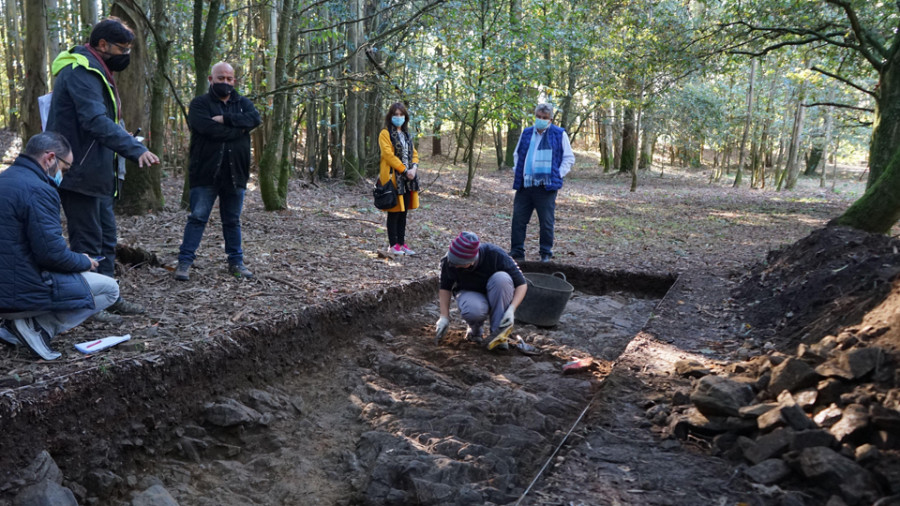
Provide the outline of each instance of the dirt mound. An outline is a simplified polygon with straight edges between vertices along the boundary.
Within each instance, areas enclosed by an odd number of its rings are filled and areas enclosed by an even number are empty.
[[[900,460],[900,317],[899,242],[891,238],[844,228],[833,227],[817,230],[795,244],[769,254],[766,264],[756,265],[731,293],[744,321],[751,326],[746,344],[760,355],[732,363],[703,363],[697,360],[683,360],[674,364],[676,375],[694,379],[689,397],[668,406],[653,406],[647,414],[668,436],[683,440],[694,438],[708,442],[713,453],[742,464],[744,478],[761,491],[794,491],[805,497],[804,504],[866,504],[900,500],[900,484],[897,464]]]
[[[891,289],[891,283],[900,273],[900,241],[880,234],[872,234],[845,227],[827,227],[815,231],[799,241],[769,254],[766,261],[753,267],[732,294],[744,315],[744,321],[751,326],[750,332],[754,337],[771,341],[779,349],[793,351],[800,342],[810,343],[844,326],[858,323],[868,311],[884,300]]]

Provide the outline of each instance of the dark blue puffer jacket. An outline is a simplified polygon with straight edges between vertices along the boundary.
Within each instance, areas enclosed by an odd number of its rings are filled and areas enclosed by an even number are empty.
[[[85,255],[71,252],[63,236],[60,218],[60,199],[55,185],[33,158],[21,154],[11,166],[0,174],[0,313],[27,311],[55,311],[94,308],[94,301],[87,283],[80,273],[91,269],[91,262]]]

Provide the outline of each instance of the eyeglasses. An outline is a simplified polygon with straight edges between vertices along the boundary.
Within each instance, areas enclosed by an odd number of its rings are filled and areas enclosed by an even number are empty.
[[[109,43],[117,47],[121,50],[121,54],[125,55],[130,54],[130,53],[132,49],[131,48],[114,42]]]
[[[65,164],[66,165],[62,169],[64,172],[69,170],[71,168],[72,164],[72,163],[65,160],[57,154],[51,151],[47,151],[44,153],[53,153],[56,157],[57,161]]]

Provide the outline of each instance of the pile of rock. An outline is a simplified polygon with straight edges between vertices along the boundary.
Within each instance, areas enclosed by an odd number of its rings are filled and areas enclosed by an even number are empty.
[[[119,504],[133,506],[178,506],[178,504],[158,478],[149,475],[139,480],[133,474],[124,479],[106,469],[97,469],[89,472],[84,478],[84,485],[66,479],[47,450],[38,454],[30,465],[14,474],[8,481],[0,486],[0,498],[12,497],[11,504],[18,506],[78,506],[78,504]],[[127,485],[131,490],[131,501],[117,500],[111,498]]]
[[[775,352],[726,366],[717,374],[695,361],[681,361],[676,364],[676,374],[694,379],[692,392],[678,391],[668,403],[656,403],[648,408],[647,415],[655,423],[662,426],[667,435],[681,439],[702,438],[719,454],[745,463],[744,474],[752,483],[802,488],[817,495],[815,504],[841,505],[870,504],[884,497],[878,504],[900,504],[900,376],[897,372],[896,358],[883,348],[865,345],[865,333],[842,332],[838,337],[828,335],[813,346],[801,344],[794,356]]]

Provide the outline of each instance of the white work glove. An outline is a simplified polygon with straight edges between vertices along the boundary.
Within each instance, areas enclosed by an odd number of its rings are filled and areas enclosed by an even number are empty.
[[[499,327],[502,328],[508,327],[513,325],[515,320],[514,319],[514,314],[517,307],[510,305],[505,312],[499,324]]]
[[[449,327],[449,320],[447,317],[441,316],[437,322],[436,327],[435,344],[439,344],[440,340],[444,337]]]

